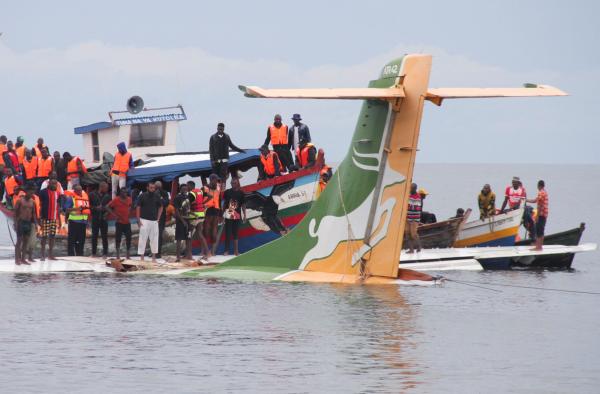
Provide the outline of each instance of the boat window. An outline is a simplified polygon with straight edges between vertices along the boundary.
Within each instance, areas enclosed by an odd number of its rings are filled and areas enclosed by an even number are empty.
[[[99,140],[98,133],[99,132],[95,131],[91,133],[92,140],[93,160],[95,162],[99,162],[100,160],[100,155]]]
[[[132,125],[131,128],[130,140],[129,147],[136,147],[164,146],[166,122],[159,122],[161,123],[156,123]]]

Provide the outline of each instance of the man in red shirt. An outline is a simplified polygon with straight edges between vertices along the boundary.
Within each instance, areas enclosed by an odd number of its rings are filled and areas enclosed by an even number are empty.
[[[505,193],[505,198],[502,204],[501,211],[503,213],[508,203],[509,210],[519,209],[522,201],[526,199],[526,191],[523,187],[519,177],[513,177],[512,182],[512,186],[507,186]]]
[[[544,239],[545,227],[548,215],[548,195],[545,189],[545,183],[543,180],[539,180],[537,185],[538,193],[535,199],[526,200],[530,203],[537,203],[537,216],[535,228],[536,239],[535,242],[535,247],[533,250],[539,251],[543,249],[543,243]]]
[[[129,218],[132,207],[132,201],[127,192],[127,188],[120,188],[118,195],[109,202],[106,207],[106,211],[108,215],[112,215],[116,218],[115,227],[115,236],[116,258],[120,259],[120,247],[122,236],[125,235],[126,241],[126,259],[130,259],[130,251],[132,234],[131,231],[131,226]]]

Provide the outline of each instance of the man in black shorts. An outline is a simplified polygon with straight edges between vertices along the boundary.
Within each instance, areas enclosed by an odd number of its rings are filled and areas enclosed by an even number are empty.
[[[33,196],[35,189],[34,185],[28,185],[26,188],[26,194],[17,200],[14,207],[14,224],[17,235],[17,241],[15,245],[15,265],[25,264],[29,266],[29,262],[25,258],[29,241],[29,237],[35,236],[35,229],[37,221],[36,211]],[[33,260],[30,255],[30,261],[33,262]]]
[[[175,208],[174,215],[176,219],[175,235],[176,243],[176,261],[180,261],[181,251],[181,242],[184,241],[186,250],[186,259],[192,260],[192,248],[190,236],[190,233],[193,229],[190,223],[190,204],[188,192],[188,187],[185,183],[180,186],[179,194],[174,199],[173,204]]]

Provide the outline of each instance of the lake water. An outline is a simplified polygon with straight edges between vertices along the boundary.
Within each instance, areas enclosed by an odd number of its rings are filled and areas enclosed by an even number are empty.
[[[0,391],[5,392],[321,392],[453,392],[596,393],[600,392],[600,296],[494,286],[500,292],[449,282],[441,287],[352,286],[278,283],[243,283],[195,279],[96,274],[18,275],[0,275]],[[588,223],[583,242],[600,241],[600,166],[510,165],[428,165],[418,165],[414,179],[431,193],[425,205],[441,219],[452,215],[457,208],[475,208],[475,198],[482,184],[488,182],[500,196],[513,175],[519,175],[532,195],[538,178],[545,179],[550,197],[549,233]],[[578,254],[572,272],[448,272],[444,275],[457,280],[600,292],[600,253]],[[3,245],[11,245],[3,224],[0,236]]]

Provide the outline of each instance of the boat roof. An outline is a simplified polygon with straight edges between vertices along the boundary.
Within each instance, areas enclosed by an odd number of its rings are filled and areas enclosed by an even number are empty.
[[[162,155],[149,155],[150,159],[144,163],[131,169],[127,174],[128,183],[144,183],[158,180],[169,182],[179,177],[187,175],[196,177],[199,176],[209,176],[212,172],[212,167],[209,152],[186,152]],[[260,151],[257,149],[247,149],[245,153],[234,152],[230,152],[229,167],[245,171],[257,165],[260,159]]]

